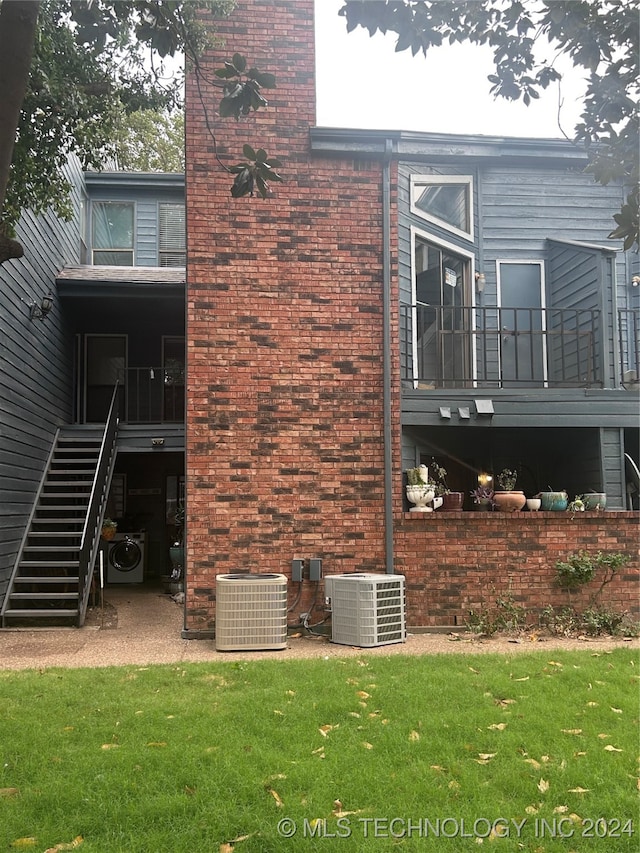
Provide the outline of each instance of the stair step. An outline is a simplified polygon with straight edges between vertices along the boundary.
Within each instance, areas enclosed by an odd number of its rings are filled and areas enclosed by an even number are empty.
[[[20,565],[19,563],[20,568],[39,568],[48,567],[53,569],[70,568],[79,568],[79,560],[63,561],[54,560],[56,561],[30,560],[21,560]]]
[[[12,592],[9,597],[11,602],[15,599],[29,601],[46,599],[58,601],[62,600],[75,599],[79,598],[79,592],[55,592],[45,591],[43,592]]]
[[[90,468],[68,468],[68,467],[57,469],[50,467],[49,472],[49,476],[56,475],[54,476],[65,475],[91,475],[95,472]],[[66,466],[70,463],[66,460],[62,463]]]
[[[14,578],[14,584],[18,583],[23,584],[31,583],[32,584],[67,584],[65,583],[74,584],[79,582],[79,576],[52,576],[48,577],[36,576],[18,576]]]
[[[29,538],[40,539],[47,537],[50,537],[54,539],[72,539],[82,535],[82,530],[29,530]]]
[[[62,616],[75,617],[79,614],[77,609],[21,609],[15,608],[13,609],[8,609],[3,613],[3,618],[45,617],[54,618],[58,618]]]

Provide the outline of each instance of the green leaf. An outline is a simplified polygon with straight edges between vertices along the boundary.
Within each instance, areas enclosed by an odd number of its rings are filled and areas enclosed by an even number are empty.
[[[243,145],[243,153],[245,157],[249,160],[255,161],[257,158],[256,151],[248,144]]]
[[[245,70],[247,62],[245,57],[239,53],[235,53],[232,58],[232,63],[239,73],[243,73]]]

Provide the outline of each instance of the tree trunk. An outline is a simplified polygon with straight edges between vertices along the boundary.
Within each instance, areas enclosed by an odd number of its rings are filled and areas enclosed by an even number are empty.
[[[4,205],[14,144],[22,106],[28,82],[33,51],[40,0],[4,0],[0,5],[0,229],[1,227],[1,212]],[[16,257],[16,248],[10,249],[10,255],[0,249],[0,263],[8,257]],[[8,241],[15,246],[20,246],[14,241]]]

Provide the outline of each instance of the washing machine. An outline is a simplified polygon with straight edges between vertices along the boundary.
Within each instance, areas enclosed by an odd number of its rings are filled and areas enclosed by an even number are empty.
[[[146,531],[127,533],[117,533],[108,545],[106,583],[141,583],[144,579],[145,567]]]

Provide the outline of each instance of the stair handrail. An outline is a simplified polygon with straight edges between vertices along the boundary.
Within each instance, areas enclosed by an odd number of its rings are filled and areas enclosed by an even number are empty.
[[[58,427],[55,432],[51,447],[47,458],[36,494],[32,503],[31,508],[23,533],[21,541],[14,563],[13,569],[7,585],[5,595],[0,612],[0,618],[4,616],[10,601],[10,593],[13,587],[16,576],[17,577],[20,565],[31,529],[33,520],[41,497],[55,451],[60,433],[60,427]]]
[[[119,421],[118,406],[119,383],[116,382],[113,392],[104,430],[83,529],[79,557],[78,608],[78,627],[83,627],[91,586],[91,580],[100,545],[100,534],[115,463],[115,454],[116,440]]]

